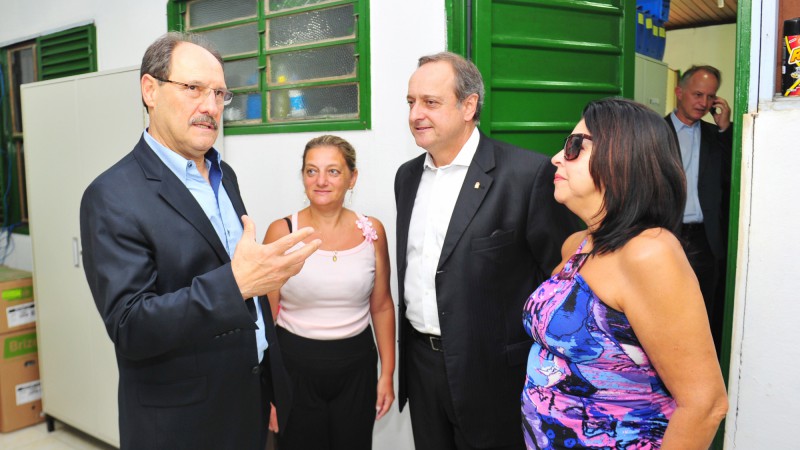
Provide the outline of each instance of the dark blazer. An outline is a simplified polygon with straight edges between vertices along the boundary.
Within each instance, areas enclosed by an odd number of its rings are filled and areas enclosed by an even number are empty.
[[[725,259],[727,248],[727,236],[730,194],[733,127],[732,123],[725,132],[719,133],[719,126],[700,120],[701,131],[700,158],[698,176],[698,194],[703,217],[705,233],[710,247],[716,259],[721,260]],[[667,115],[665,119],[676,138],[677,144],[677,134],[671,119],[671,115]]]
[[[493,140],[481,134],[478,147],[457,200],[444,241],[436,277],[437,300],[446,368],[459,427],[472,447],[492,447],[516,444],[523,448],[520,413],[520,398],[525,378],[525,366],[532,341],[522,327],[522,307],[529,295],[552,271],[561,260],[560,249],[565,239],[578,228],[577,219],[553,198],[554,168],[545,156]],[[410,326],[405,318],[404,282],[409,224],[422,172],[425,153],[399,167],[395,181],[395,193],[397,208],[397,261],[399,296],[399,404],[401,411],[407,400],[405,346]]]
[[[230,259],[204,211],[181,181],[167,168],[142,138],[132,152],[98,177],[84,192],[80,209],[83,261],[88,284],[116,351],[119,373],[119,410],[121,449],[264,449],[273,379],[280,418],[285,424],[290,394],[267,302],[261,296],[269,348],[263,365],[258,364],[252,298],[244,302],[232,273]],[[222,162],[223,184],[238,215],[246,214],[234,172],[228,165]]]

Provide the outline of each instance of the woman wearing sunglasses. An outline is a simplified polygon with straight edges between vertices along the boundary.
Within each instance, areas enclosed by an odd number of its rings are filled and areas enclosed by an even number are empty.
[[[587,229],[570,236],[562,246],[563,261],[527,301],[523,313],[523,324],[535,341],[529,355],[526,381],[522,396],[523,431],[528,449],[592,448],[637,449],[707,449],[727,409],[726,394],[698,282],[677,237],[685,200],[685,183],[678,147],[664,119],[643,105],[624,99],[605,99],[590,103],[562,150],[551,159],[556,168],[554,196],[587,224]]]

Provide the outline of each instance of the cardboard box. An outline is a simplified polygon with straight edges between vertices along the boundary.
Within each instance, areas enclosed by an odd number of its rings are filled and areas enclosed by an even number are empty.
[[[30,272],[0,266],[0,334],[26,329],[34,328],[36,323],[36,315],[33,294],[32,278]]]
[[[44,421],[44,415],[42,411],[41,388],[39,377],[38,351],[35,328],[0,335],[0,347],[2,354],[0,361],[0,432],[8,432]]]

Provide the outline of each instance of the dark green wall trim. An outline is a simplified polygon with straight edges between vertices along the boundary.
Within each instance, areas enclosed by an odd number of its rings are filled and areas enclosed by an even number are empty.
[[[742,116],[749,112],[748,102],[750,87],[750,54],[752,42],[751,27],[751,0],[739,0],[737,13],[738,17],[737,28],[735,74],[734,110],[738,112],[740,116],[734,119],[734,139],[732,159],[731,194],[729,223],[728,254],[726,286],[726,296],[721,354],[721,363],[723,375],[727,383],[729,377],[731,350],[733,306],[734,301],[739,229],[738,222],[740,213],[739,202],[741,190],[742,138]]]
[[[635,47],[636,25],[636,0],[624,0],[623,5],[623,22],[624,28],[623,33],[621,67],[621,77],[620,81],[622,89],[621,95],[626,98],[632,99],[635,91]]]
[[[185,0],[170,0],[167,5],[167,27],[169,31],[185,31],[185,30],[182,18],[186,7]]]
[[[730,370],[735,290],[738,247],[741,186],[742,152],[742,117],[749,113],[750,75],[751,62],[750,57],[753,36],[751,32],[752,18],[752,0],[739,0],[737,8],[735,76],[734,101],[734,109],[740,116],[733,118],[734,136],[731,166],[730,208],[729,221],[728,254],[726,272],[726,285],[720,360],[721,370],[727,386],[731,376]],[[720,450],[724,449],[724,434],[725,422],[722,422],[712,445],[712,449]]]
[[[466,9],[464,0],[445,0],[447,28],[447,50],[465,57],[466,53],[466,34],[464,29],[467,19]]]

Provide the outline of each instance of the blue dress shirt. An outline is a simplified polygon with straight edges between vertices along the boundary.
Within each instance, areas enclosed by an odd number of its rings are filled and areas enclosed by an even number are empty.
[[[145,130],[144,139],[159,158],[178,178],[187,188],[197,201],[209,219],[228,254],[232,258],[237,244],[242,236],[243,228],[240,220],[221,181],[223,175],[220,163],[221,157],[213,147],[206,155],[205,162],[209,175],[208,183],[195,166],[195,162],[187,159],[158,142]],[[254,298],[257,314],[257,323],[256,335],[258,358],[260,363],[268,345],[265,334],[263,314],[259,302]]]
[[[687,125],[680,121],[674,111],[670,116],[676,132],[681,153],[682,161],[687,183],[687,195],[683,218],[683,223],[703,223],[703,216],[699,199],[698,184],[701,137],[700,121],[698,121],[691,125]]]

